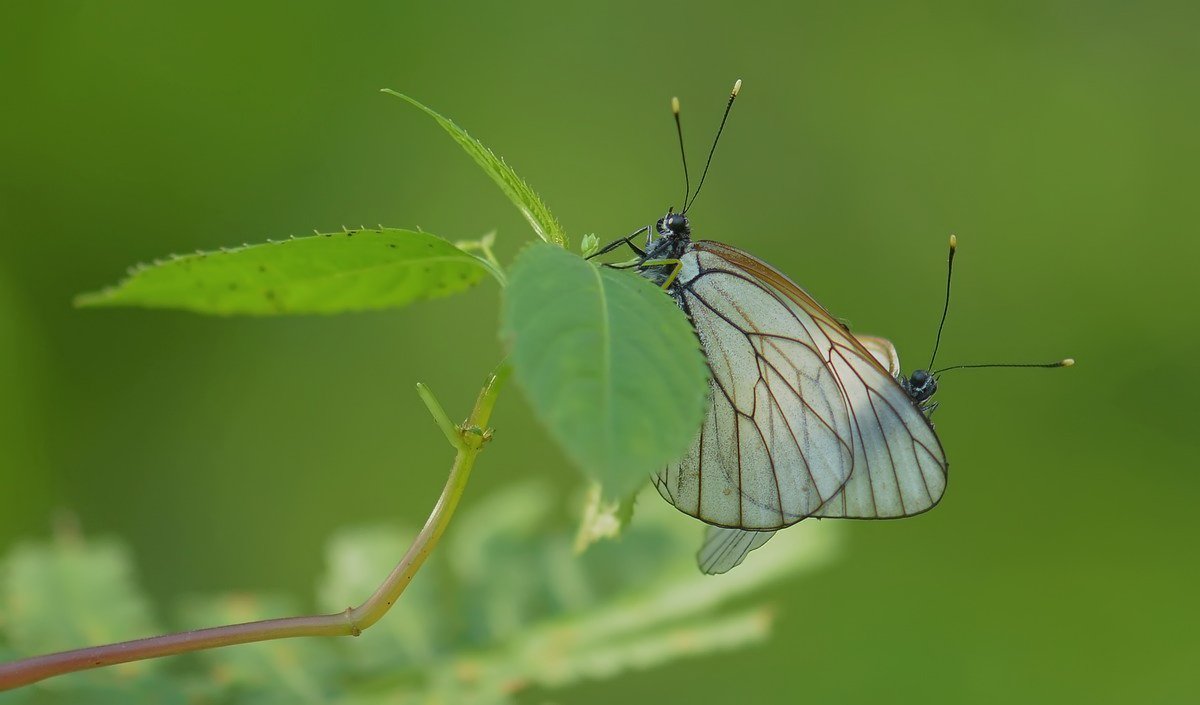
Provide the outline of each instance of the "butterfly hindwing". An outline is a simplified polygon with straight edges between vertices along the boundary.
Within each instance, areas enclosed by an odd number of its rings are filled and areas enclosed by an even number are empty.
[[[697,562],[702,572],[712,575],[724,573],[739,565],[748,553],[762,546],[774,535],[773,531],[764,532],[707,526],[703,545],[697,554]]]
[[[900,362],[894,345],[888,340],[881,337],[858,335],[857,339],[863,346],[890,375],[894,378],[901,374]]]

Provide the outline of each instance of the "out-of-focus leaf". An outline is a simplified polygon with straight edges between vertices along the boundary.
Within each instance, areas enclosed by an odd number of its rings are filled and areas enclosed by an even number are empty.
[[[334,691],[340,664],[334,656],[334,646],[329,639],[300,638],[238,645],[200,652],[196,656],[204,665],[207,674],[203,681],[223,693],[236,693],[265,705],[292,703],[325,703]],[[190,626],[232,624],[301,614],[301,606],[291,599],[248,595],[229,595],[209,598],[192,598],[186,601],[181,611]],[[213,699],[217,694],[211,690],[203,695]]]
[[[134,580],[131,557],[125,547],[111,540],[85,540],[66,532],[52,543],[26,543],[16,546],[0,565],[0,612],[5,640],[13,651],[28,656],[150,636],[160,631],[152,617],[150,606]],[[155,669],[159,662],[147,661],[119,665],[111,669],[74,674],[51,681],[55,688],[86,687],[119,681],[131,681]]]
[[[405,590],[404,597],[393,606],[385,618],[358,637],[346,642],[344,646],[353,653],[352,659],[364,668],[409,667],[425,662],[447,644],[437,611],[428,608],[437,602],[444,569],[441,561],[432,561],[424,566]],[[386,527],[364,527],[336,532],[326,548],[326,572],[318,584],[318,603],[323,611],[332,613],[358,605],[370,595],[407,550],[417,532]]]
[[[44,705],[127,705],[131,703],[153,703],[157,705],[200,705],[183,682],[163,668],[158,668],[152,673],[146,673],[134,678],[113,677],[111,673],[104,675],[100,672],[86,672],[67,675],[39,684],[35,688],[26,690],[34,695],[29,702]],[[5,698],[11,693],[0,693],[0,705],[10,705]]]
[[[449,539],[446,557],[458,582],[490,587],[463,593],[460,605],[461,615],[466,627],[465,637],[472,643],[486,643],[505,638],[557,606],[543,566],[549,547],[543,533],[551,503],[548,490],[537,484],[520,484],[509,487],[481,500],[475,508],[459,517],[457,529]]]
[[[698,433],[706,409],[708,390],[708,369],[697,340],[686,319],[666,293],[643,278],[621,271],[596,266],[571,253],[548,245],[533,244],[520,254],[511,270],[502,308],[502,334],[510,347],[510,360],[517,379],[539,417],[569,456],[604,487],[606,494],[622,498],[639,488],[651,472],[682,455]]]
[[[632,518],[636,494],[619,501],[609,500],[604,497],[601,486],[597,482],[588,488],[578,529],[572,550],[580,554],[592,544],[602,540],[617,538]]]
[[[765,641],[769,637],[773,620],[773,613],[766,607],[729,616],[721,615],[690,625],[673,626],[660,630],[651,630],[628,639],[609,642],[596,642],[574,648],[562,658],[557,657],[561,652],[549,644],[542,644],[525,655],[523,663],[531,679],[544,688],[562,687],[582,679],[608,679],[630,670],[644,670],[688,657],[735,650]]]
[[[533,189],[508,166],[504,161],[450,120],[410,97],[390,89],[383,89],[384,93],[401,98],[424,112],[435,120],[475,161],[495,182],[531,225],[538,236],[544,240],[566,248],[568,244],[568,239],[560,224]]]
[[[460,292],[476,284],[493,266],[432,234],[397,229],[365,229],[296,238],[217,251],[179,256],[132,268],[129,277],[113,287],[77,297],[79,306],[128,306],[180,309],[209,314],[236,315],[324,314],[392,308]]]
[[[590,609],[567,614],[524,631],[499,654],[473,662],[476,668],[491,674],[482,680],[498,683],[514,681],[555,688],[583,678],[612,677],[627,669],[649,667],[686,656],[717,652],[763,640],[769,633],[773,613],[762,608],[731,617],[716,619],[720,606],[802,570],[820,566],[832,557],[835,546],[828,525],[801,525],[779,535],[778,544],[762,548],[757,560],[719,578],[699,575],[692,559],[702,528],[659,502],[650,502],[621,541],[601,543],[580,558],[591,574],[616,573],[642,581],[609,591]]]

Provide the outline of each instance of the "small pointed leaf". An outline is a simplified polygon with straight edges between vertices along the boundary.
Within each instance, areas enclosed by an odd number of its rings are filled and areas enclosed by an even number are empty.
[[[560,224],[533,189],[500,158],[452,121],[412,98],[390,89],[382,89],[384,93],[401,98],[429,115],[457,142],[496,183],[532,226],[536,234],[545,241],[554,243],[562,247],[568,247],[568,239]]]

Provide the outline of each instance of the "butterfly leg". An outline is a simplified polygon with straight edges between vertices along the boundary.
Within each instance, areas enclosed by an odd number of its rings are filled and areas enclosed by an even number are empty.
[[[664,290],[669,289],[681,270],[682,264],[681,260],[674,258],[668,259],[646,260],[639,263],[638,265],[641,269],[652,267],[671,266],[670,273],[661,285]]]
[[[632,239],[644,233],[649,233],[651,226],[645,226],[627,236],[609,243],[585,259],[589,259],[613,251],[626,244],[640,257],[645,257],[645,251],[633,244]]]

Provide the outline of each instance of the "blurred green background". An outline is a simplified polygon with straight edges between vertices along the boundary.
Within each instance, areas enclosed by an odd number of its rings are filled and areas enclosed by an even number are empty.
[[[893,338],[908,369],[926,360],[940,311],[946,236],[960,236],[956,289],[941,361],[1079,359],[1075,370],[965,372],[944,378],[936,422],[955,472],[939,509],[910,521],[845,523],[846,549],[834,566],[780,588],[778,634],[769,646],[687,662],[554,695],[561,702],[880,702],[1182,702],[1195,698],[1200,648],[1195,600],[1197,468],[1196,255],[1200,5],[1120,2],[742,3],[158,3],[9,3],[0,13],[4,108],[0,117],[0,554],[23,537],[45,535],[56,511],[74,511],[88,533],[114,533],[132,542],[146,585],[163,601],[187,592],[244,589],[310,593],[326,538],[341,525],[394,518],[420,522],[443,483],[448,449],[412,389],[423,380],[460,416],[501,350],[494,334],[498,292],[489,282],[467,295],[393,313],[279,320],[213,319],[169,312],[72,310],[71,295],[115,281],[129,264],[161,255],[354,225],[418,226],[453,240],[498,228],[503,261],[532,236],[518,212],[431,121],[378,89],[399,88],[449,116],[504,156],[532,183],[573,235],[621,236],[658,216],[683,190],[667,99],[679,94],[693,165],[702,159],[732,80],[746,80],[692,224],[697,237],[729,241],[776,264],[857,329]],[[550,478],[568,498],[578,479],[512,389],[497,409],[496,433],[465,501],[524,477]]]

